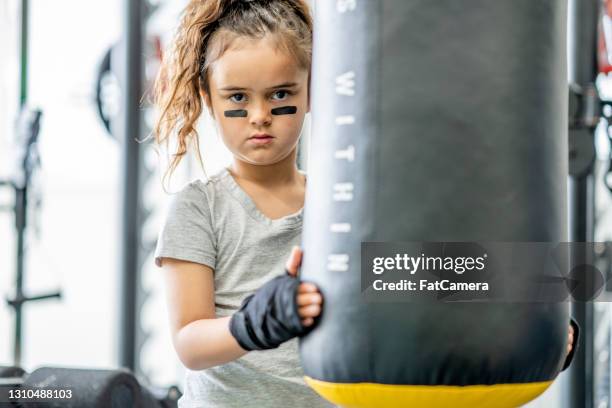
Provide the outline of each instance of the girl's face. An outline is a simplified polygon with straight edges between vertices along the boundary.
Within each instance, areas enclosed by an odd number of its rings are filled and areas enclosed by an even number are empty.
[[[276,163],[287,157],[296,148],[305,115],[309,111],[308,92],[308,71],[300,69],[292,57],[275,49],[274,44],[269,38],[259,40],[251,39],[236,39],[230,48],[212,64],[209,70],[209,81],[210,95],[202,94],[225,144],[236,159],[255,165],[268,165]],[[281,110],[282,114],[273,114],[272,109],[290,106],[298,109]],[[243,111],[240,116],[233,116],[227,111]],[[255,138],[256,135],[269,135],[269,138]]]

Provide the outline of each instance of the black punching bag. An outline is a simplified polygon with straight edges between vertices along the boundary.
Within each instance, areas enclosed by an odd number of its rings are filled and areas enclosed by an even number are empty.
[[[360,298],[360,242],[539,241],[566,242],[567,110],[566,43],[566,2],[562,0],[322,0],[316,2],[312,86],[312,137],[310,146],[303,240],[304,254],[300,279],[317,283],[324,297],[323,313],[317,328],[300,341],[300,351],[307,382],[326,399],[345,407],[517,407],[541,394],[555,379],[564,363],[569,319],[568,303],[367,303]]]

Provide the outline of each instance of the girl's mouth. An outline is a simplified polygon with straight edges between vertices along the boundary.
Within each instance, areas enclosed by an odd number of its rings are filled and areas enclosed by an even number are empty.
[[[266,134],[257,134],[259,135],[255,135],[248,139],[251,142],[258,145],[270,143],[274,137],[271,136]]]

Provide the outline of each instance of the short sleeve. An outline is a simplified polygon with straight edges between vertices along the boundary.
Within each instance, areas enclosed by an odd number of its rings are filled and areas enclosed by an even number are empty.
[[[171,197],[162,226],[159,233],[154,257],[156,266],[161,267],[161,258],[166,257],[203,264],[215,269],[216,257],[216,240],[214,232],[210,208],[204,187],[198,186],[199,181],[193,181]]]

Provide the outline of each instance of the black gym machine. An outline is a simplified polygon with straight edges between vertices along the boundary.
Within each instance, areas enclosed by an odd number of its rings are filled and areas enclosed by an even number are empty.
[[[24,407],[64,406],[79,407],[176,407],[182,391],[176,386],[162,387],[151,385],[138,364],[138,352],[147,336],[139,328],[140,308],[146,296],[140,289],[140,274],[147,251],[152,250],[152,245],[141,245],[140,230],[148,212],[141,207],[143,168],[139,141],[144,133],[140,99],[143,89],[143,63],[141,59],[144,21],[148,8],[143,0],[124,1],[124,35],[118,50],[117,74],[123,82],[122,106],[126,107],[117,119],[116,136],[121,144],[122,160],[122,225],[120,241],[121,253],[121,303],[119,317],[119,367],[110,369],[92,369],[61,367],[40,367],[30,373],[21,368],[23,340],[22,330],[23,314],[22,308],[25,303],[61,297],[61,291],[33,296],[26,295],[23,286],[25,273],[27,216],[33,204],[28,200],[34,177],[40,166],[37,144],[41,123],[42,111],[27,107],[28,19],[29,0],[21,0],[20,17],[20,111],[14,139],[13,157],[16,163],[9,179],[0,181],[0,187],[13,189],[15,203],[0,208],[14,212],[17,242],[14,296],[5,298],[8,306],[13,309],[15,318],[13,345],[13,366],[0,366],[0,407],[9,401],[9,392],[19,390],[55,389],[59,392],[70,390],[71,398],[60,403],[57,399],[25,398],[10,402],[11,406]]]
[[[569,242],[595,242],[598,225],[596,202],[597,183],[596,174],[596,138],[598,126],[603,118],[612,154],[612,138],[610,132],[612,116],[603,112],[612,111],[612,102],[601,100],[596,82],[601,68],[601,46],[604,42],[604,33],[601,25],[608,7],[608,0],[570,0],[568,4],[568,70],[569,92],[569,176],[568,183],[569,205]],[[601,406],[604,401],[608,406],[612,398],[610,384],[610,329],[607,313],[598,313],[593,302],[588,302],[588,295],[585,300],[572,302],[572,314],[581,326],[582,334],[573,363],[568,372],[568,386],[564,391],[562,406],[569,408]],[[592,264],[593,260],[605,271],[606,291],[612,292],[611,282],[612,246],[610,242],[593,245],[585,245],[582,250],[572,254],[579,263]],[[608,168],[601,174],[604,186],[612,193],[612,160],[608,159]],[[607,330],[603,345],[596,344],[597,324],[602,324]],[[586,293],[594,293],[595,282],[586,278],[582,290]],[[612,44],[606,44],[608,55],[602,58],[611,58]],[[602,362],[600,354],[606,357]]]

